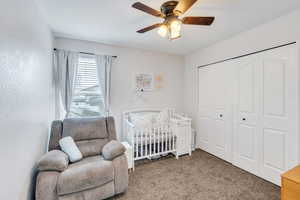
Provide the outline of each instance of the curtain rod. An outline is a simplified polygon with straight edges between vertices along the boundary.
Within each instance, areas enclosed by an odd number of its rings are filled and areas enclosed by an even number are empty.
[[[78,53],[90,55],[95,55],[97,54],[86,52],[78,52]],[[56,51],[58,49],[55,48],[52,50]],[[113,58],[117,58],[117,56],[112,56]]]
[[[225,62],[236,59],[248,56],[255,54],[256,54],[267,51],[275,49],[286,46],[298,43],[296,42],[291,42],[286,44],[285,44],[269,48],[261,50],[246,54],[230,58],[218,61],[203,65],[199,66],[198,67],[198,68],[207,67],[211,65],[217,64]]]

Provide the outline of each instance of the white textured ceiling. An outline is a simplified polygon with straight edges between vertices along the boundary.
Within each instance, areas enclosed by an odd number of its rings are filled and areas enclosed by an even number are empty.
[[[212,26],[208,27],[189,25],[183,25],[182,38],[172,41],[162,38],[158,35],[156,30],[141,34],[136,33],[136,30],[163,20],[131,8],[131,6],[136,0],[39,0],[38,2],[46,19],[54,32],[58,36],[99,42],[109,44],[178,54],[185,54],[207,46],[216,42],[227,38],[233,35],[269,21],[300,7],[300,0],[200,0],[183,16],[216,16],[216,20]],[[158,10],[165,0],[142,0],[140,1]]]

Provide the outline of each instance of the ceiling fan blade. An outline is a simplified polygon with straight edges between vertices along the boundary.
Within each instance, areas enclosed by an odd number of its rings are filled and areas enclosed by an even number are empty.
[[[184,24],[197,25],[207,25],[207,26],[212,24],[215,18],[216,17],[185,17],[182,19],[182,23]]]
[[[145,28],[141,29],[136,32],[140,33],[144,33],[148,31],[152,30],[161,26],[162,24],[161,23],[157,23],[157,24],[152,25]]]
[[[193,4],[198,0],[180,0],[174,10],[174,13],[179,16],[180,15],[184,14],[187,10],[193,6]]]
[[[163,17],[163,14],[161,12],[154,9],[142,3],[138,2],[137,2],[133,4],[132,7],[139,10],[147,13],[154,16],[159,17]]]

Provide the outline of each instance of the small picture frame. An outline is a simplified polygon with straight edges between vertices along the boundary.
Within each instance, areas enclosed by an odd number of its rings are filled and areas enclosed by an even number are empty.
[[[140,74],[136,74],[135,77],[135,90],[141,92],[149,91],[153,91],[153,85],[154,79],[153,74],[141,73]]]

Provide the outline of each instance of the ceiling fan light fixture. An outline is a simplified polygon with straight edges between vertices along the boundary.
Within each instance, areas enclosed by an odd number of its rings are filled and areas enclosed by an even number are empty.
[[[168,26],[164,24],[162,25],[158,28],[158,31],[157,31],[160,36],[164,38],[167,37],[169,31],[168,30]]]
[[[172,40],[176,39],[180,37],[181,37],[181,21],[179,19],[176,19],[172,20],[169,24],[169,39]]]
[[[160,36],[164,38],[168,38],[169,40],[173,40],[178,38],[181,37],[181,20],[180,20],[176,18],[174,19],[168,20],[158,28],[158,31],[157,31]]]

